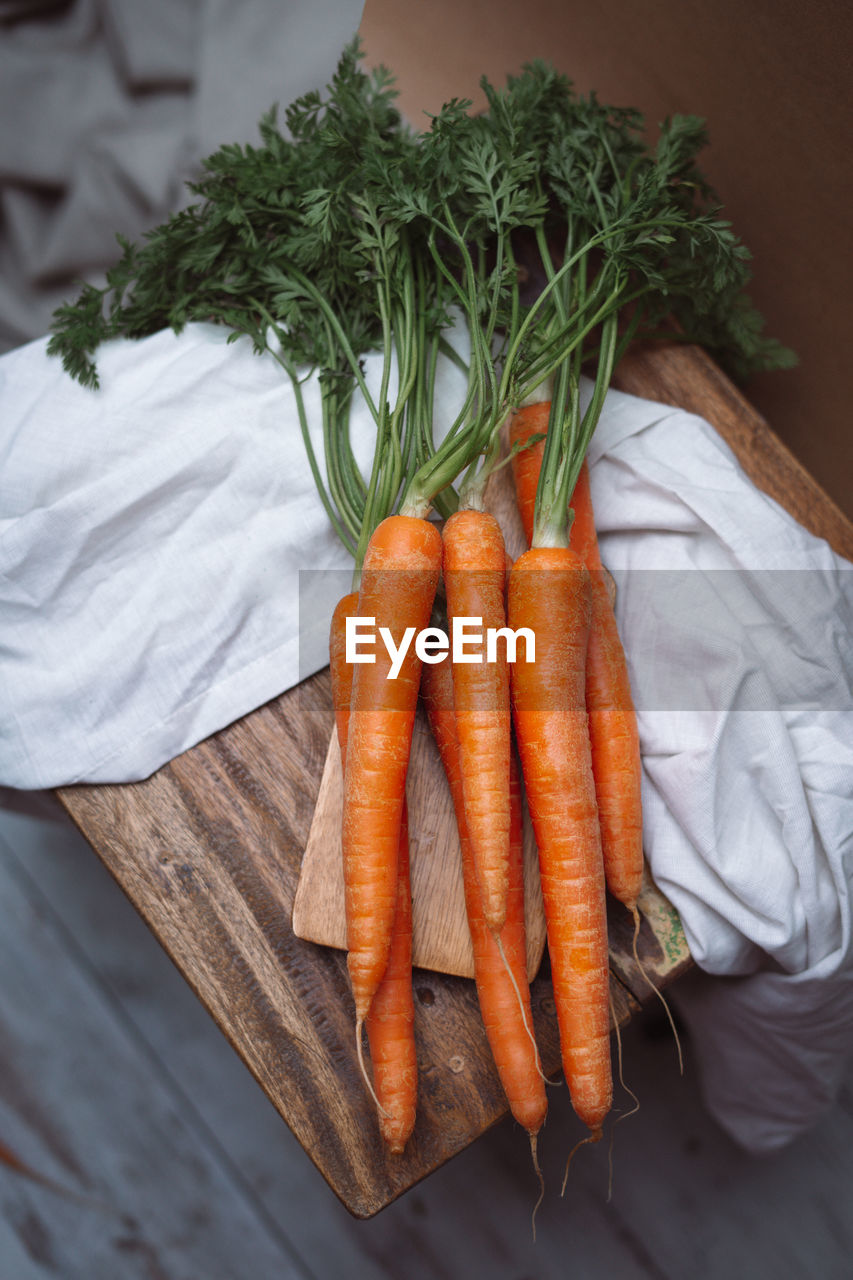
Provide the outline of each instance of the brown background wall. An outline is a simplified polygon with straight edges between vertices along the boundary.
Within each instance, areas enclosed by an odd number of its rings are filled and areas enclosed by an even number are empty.
[[[849,425],[852,278],[850,129],[852,6],[844,0],[600,0],[593,4],[574,0],[366,0],[361,29],[369,62],[385,62],[397,76],[401,108],[415,124],[453,95],[484,103],[478,84],[481,73],[498,83],[532,57],[545,57],[573,79],[579,92],[595,89],[603,101],[639,107],[652,125],[673,112],[697,113],[707,118],[711,140],[704,167],[737,231],[754,254],[753,297],[766,317],[768,331],[798,351],[798,369],[755,377],[747,389],[751,400],[832,497],[853,517],[853,433]]]

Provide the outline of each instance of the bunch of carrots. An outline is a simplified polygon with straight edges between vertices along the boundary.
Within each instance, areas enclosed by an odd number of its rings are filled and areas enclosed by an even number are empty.
[[[585,465],[559,520],[537,533],[534,516],[551,404],[539,400],[511,415],[514,480],[530,550],[510,565],[498,521],[469,496],[440,530],[424,516],[402,514],[385,519],[369,541],[359,593],[344,598],[334,615],[330,650],[337,724],[350,727],[345,757],[343,835],[348,931],[348,962],[355,1002],[359,1045],[362,1022],[367,1026],[382,1131],[392,1150],[401,1150],[414,1122],[414,1045],[411,988],[411,935],[405,781],[419,690],[451,789],[459,833],[466,904],[480,1005],[494,1060],[513,1115],[529,1133],[533,1150],[547,1110],[544,1079],[534,1036],[526,968],[520,779],[513,739],[513,725],[538,849],[563,1065],[575,1110],[597,1142],[611,1105],[610,1011],[604,883],[640,922],[637,905],[643,870],[639,742],[625,659],[602,574]],[[487,661],[484,646],[471,663],[419,665],[412,649],[397,680],[389,680],[390,659],[343,674],[342,620],[347,613],[375,618],[399,644],[407,628],[423,629],[434,616],[438,582],[443,585],[442,619],[481,617],[485,628],[529,629],[536,638],[536,662]],[[389,1072],[391,1045],[399,1053],[400,1072]],[[353,753],[353,724],[361,726],[358,758]],[[570,508],[575,514],[572,546],[568,532]]]
[[[746,295],[748,253],[720,214],[694,159],[706,136],[694,116],[667,120],[652,148],[638,114],[575,95],[570,81],[543,63],[530,64],[501,91],[483,80],[489,110],[475,117],[455,99],[419,134],[400,121],[388,72],[365,73],[356,42],[345,50],[327,94],[310,93],[287,108],[285,135],[271,112],[261,123],[261,146],[223,146],[190,189],[199,199],[125,252],[102,290],[91,285],[57,313],[50,348],[84,384],[98,386],[94,355],[100,341],[198,321],[222,323],[279,364],[294,388],[301,432],[322,503],[355,564],[353,589],[335,609],[329,641],[335,712],[344,769],[343,831],[349,967],[359,1056],[390,1150],[402,1151],[414,1125],[417,1078],[411,981],[411,903],[405,784],[418,697],[424,702],[453,795],[480,1004],[494,1059],[512,1111],[535,1143],[547,1109],[526,978],[521,853],[522,777],[538,847],[563,1065],[575,1110],[597,1141],[612,1100],[605,884],[635,917],[643,865],[639,746],[626,666],[598,555],[585,458],[615,366],[632,340],[653,336],[703,342],[735,373],[787,364],[790,354],[766,337]],[[399,647],[405,633],[460,616],[482,618],[484,628],[527,628],[535,637],[535,661],[422,664],[411,644],[395,679],[380,645],[375,664],[346,664],[346,618],[373,617]],[[503,458],[501,433],[509,421],[511,462],[530,549],[509,566],[500,527],[485,508],[485,485]],[[348,432],[355,395],[360,395],[374,424],[373,465],[362,473]],[[438,417],[438,377],[449,361],[465,375],[461,401]],[[320,385],[322,458],[315,449],[302,386],[314,374]],[[380,385],[367,385],[366,353],[381,352]],[[363,1060],[366,1028],[373,1074]]]

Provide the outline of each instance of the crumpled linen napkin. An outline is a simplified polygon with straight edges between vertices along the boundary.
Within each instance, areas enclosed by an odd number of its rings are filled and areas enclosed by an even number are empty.
[[[749,482],[724,442],[699,418],[612,395],[590,451],[592,492],[601,533],[602,556],[617,582],[616,611],[628,658],[637,706],[644,768],[644,840],[655,881],[679,911],[692,954],[703,971],[671,989],[673,1000],[694,1036],[708,1107],[733,1138],[752,1152],[772,1152],[809,1128],[834,1099],[853,1044],[853,949],[850,918],[853,861],[853,568]]]
[[[702,970],[678,1003],[695,1037],[709,1107],[720,1123],[748,1149],[761,1152],[782,1145],[811,1124],[832,1098],[853,1037],[853,953],[850,924],[853,847],[853,582],[851,568],[752,485],[709,424],[680,411],[611,391],[589,457],[603,557],[617,582],[617,613],[635,689],[644,761],[645,845],[656,881],[680,912],[691,951]],[[136,779],[325,664],[325,637],[300,626],[300,570],[345,570],[348,562],[317,499],[296,422],[291,389],[275,364],[213,326],[192,325],[178,338],[166,331],[138,343],[110,342],[98,353],[103,390],[91,393],[69,380],[40,340],[0,358],[0,784],[21,788]],[[436,402],[457,403],[460,376],[448,362]],[[357,406],[353,433],[361,451],[368,447],[368,421]],[[309,418],[316,422],[316,388],[307,384]]]
[[[193,325],[178,339],[169,330],[142,341],[105,343],[97,356],[102,389],[95,393],[72,381],[39,340],[0,358],[0,398],[5,426],[0,434],[0,691],[0,785],[47,789],[64,783],[126,781],[143,778],[176,754],[299,681],[299,569],[338,569],[349,563],[317,497],[298,426],[291,385],[274,362],[254,356],[247,341],[229,345],[223,327]],[[309,421],[318,422],[319,399],[314,383],[305,388]]]

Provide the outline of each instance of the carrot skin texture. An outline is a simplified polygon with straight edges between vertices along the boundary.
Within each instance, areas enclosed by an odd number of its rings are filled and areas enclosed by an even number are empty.
[[[379,1116],[380,1130],[392,1154],[401,1154],[415,1125],[417,1093],[417,1068],[414,1032],[414,1014],[411,953],[412,941],[412,904],[410,882],[408,816],[404,806],[400,838],[397,901],[389,956],[384,976],[375,994],[365,1021],[373,1066],[374,1084],[380,1103],[388,1114]]]
[[[575,516],[571,540],[591,574],[592,620],[587,661],[586,699],[594,774],[607,882],[610,892],[631,911],[635,910],[643,882],[642,769],[638,729],[625,656],[607,587],[595,529],[587,465],[584,461],[572,499]]]
[[[530,626],[536,637],[536,662],[517,661],[512,668],[513,710],[529,807],[538,845],[548,940],[564,1070],[576,1113],[597,1138],[612,1102],[609,1026],[609,981],[604,871],[585,707],[585,662],[591,611],[589,576],[580,558],[568,548],[535,548],[518,558],[510,575],[508,598],[509,626]]]
[[[635,910],[642,884],[643,861],[641,781],[642,773],[638,728],[625,657],[605,579],[595,527],[587,465],[584,461],[570,504],[574,512],[570,543],[582,558],[591,575],[592,619],[587,659],[586,699],[607,886],[611,893],[631,911]],[[532,540],[536,491],[544,448],[544,439],[517,454],[512,463],[518,505],[529,546]],[[521,443],[547,430],[550,404],[536,403],[515,413],[510,426],[510,442]]]
[[[371,1003],[365,1022],[373,1066],[374,1086],[381,1107],[387,1114],[379,1114],[380,1132],[392,1153],[402,1153],[416,1120],[417,1068],[414,1034],[414,1007],[412,985],[412,914],[407,807],[404,802],[399,841],[396,905],[388,961],[384,975]],[[358,593],[353,592],[340,600],[333,614],[330,635],[330,665],[333,701],[342,766],[346,761],[353,676],[353,666],[345,661],[345,620],[358,614]]]
[[[425,667],[422,679],[422,697],[452,795],[460,841],[466,907],[474,957],[475,979],[484,1026],[501,1083],[515,1119],[534,1137],[539,1131],[546,1116],[547,1100],[537,1055],[523,1022],[516,993],[500,955],[495,935],[485,920],[467,826],[454,703],[453,681],[448,662]],[[521,789],[517,767],[511,756],[510,790],[511,808],[511,837],[506,918],[499,937],[523,1001],[528,1027],[532,1029],[532,1017],[526,967]]]
[[[545,443],[544,439],[521,450],[512,458],[511,465],[515,487],[517,503],[528,547],[532,546],[535,511],[535,502]],[[523,445],[534,435],[544,435],[547,431],[550,412],[550,402],[535,402],[516,411],[510,420],[509,437],[510,446]]]
[[[344,783],[343,844],[347,930],[348,966],[358,1020],[366,1017],[387,965],[397,900],[397,871],[405,786],[418,692],[421,664],[411,643],[396,679],[389,678],[391,661],[384,644],[377,640],[374,663],[358,663],[354,673]],[[428,626],[441,565],[441,536],[432,523],[415,517],[390,516],[379,525],[370,540],[363,564],[358,608],[359,616],[376,618],[376,628],[387,627],[398,646],[407,628],[414,627],[416,633]]]
[[[509,677],[504,648],[498,647],[497,662],[487,662],[484,642],[465,646],[476,662],[453,662],[452,667],[453,695],[467,830],[486,921],[491,930],[499,933],[506,917],[510,829],[509,787],[511,727]],[[456,617],[481,617],[484,629],[505,627],[506,550],[498,520],[484,511],[462,510],[450,516],[443,529],[443,571],[449,621]]]

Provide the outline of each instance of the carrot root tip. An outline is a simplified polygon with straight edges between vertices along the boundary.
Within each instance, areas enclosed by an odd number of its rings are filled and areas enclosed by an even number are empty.
[[[538,1133],[529,1133],[530,1144],[533,1167],[539,1183],[539,1195],[531,1213],[531,1226],[533,1243],[536,1243],[536,1216],[545,1194],[545,1184],[538,1157]]]
[[[683,1056],[680,1039],[670,1007],[662,993],[649,976],[638,955],[638,939],[641,922],[640,913],[635,904],[632,910],[634,923],[633,946],[633,957],[645,981],[660,1001],[663,1007],[670,1025],[676,1046],[679,1068],[679,1074],[683,1076],[684,1072]]]
[[[570,1152],[566,1164],[561,1191],[561,1197],[564,1196],[571,1164],[574,1157],[579,1148],[585,1145],[594,1144],[600,1141],[603,1133],[603,1129],[599,1126],[598,1128],[591,1130],[589,1134],[577,1142]]]
[[[614,1027],[617,1049],[617,1061],[618,1077],[621,1088],[633,1099],[634,1105],[632,1109],[624,1114],[617,1116],[614,1124],[635,1114],[640,1109],[640,1103],[638,1097],[625,1081],[623,1071],[623,1061],[621,1033],[616,1014],[611,991],[610,998],[610,1006]]]
[[[359,1067],[369,1093],[382,1117],[390,1119],[390,1114],[381,1104],[375,1091],[366,1068],[366,1064],[364,1059],[362,1030],[364,1025],[364,1018],[359,1016],[356,1021],[356,1045]]]
[[[494,934],[495,942],[505,970],[513,987],[518,1004],[523,1026],[533,1048],[536,1068],[542,1080],[548,1083],[542,1068],[538,1047],[532,1030],[529,1023],[524,1002],[518,983],[506,956],[504,946],[499,934]]]

